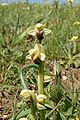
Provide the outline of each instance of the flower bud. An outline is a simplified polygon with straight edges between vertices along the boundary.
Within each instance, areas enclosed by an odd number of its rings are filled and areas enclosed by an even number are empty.
[[[23,98],[24,100],[29,101],[31,96],[31,91],[26,89],[25,89],[23,90],[22,90],[20,94]]]
[[[76,42],[78,40],[78,36],[73,36],[71,39],[72,42]]]
[[[41,94],[37,96],[37,99],[38,103],[43,104],[45,99],[47,98],[45,95]]]
[[[43,29],[43,24],[39,23],[35,25],[35,30],[40,31],[44,30]]]

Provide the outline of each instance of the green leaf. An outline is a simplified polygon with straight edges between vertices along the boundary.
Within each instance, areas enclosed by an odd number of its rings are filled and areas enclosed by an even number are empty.
[[[22,39],[23,39],[26,35],[28,31],[26,30],[17,38]]]
[[[62,120],[67,120],[67,118],[63,115],[65,114],[60,113],[60,116]]]
[[[76,68],[80,66],[80,60],[75,60],[74,63]]]
[[[16,41],[18,41],[22,40],[25,36],[29,34],[29,35],[33,35],[30,33],[33,33],[33,30],[29,30],[33,27],[29,27],[28,29],[23,32],[19,37],[18,35],[18,40]]]
[[[26,88],[25,82],[23,78],[23,70],[26,69],[34,68],[38,69],[38,65],[34,64],[28,64],[30,65],[25,65],[21,68],[19,72],[20,72],[20,77],[23,87]]]
[[[4,46],[5,46],[5,37],[4,39],[1,35],[0,38],[0,44]]]
[[[18,116],[17,115],[16,120],[18,120],[23,117],[26,117],[30,112],[29,108],[28,110],[26,109],[24,110],[22,110]]]
[[[25,109],[21,111],[18,115],[17,117],[16,115],[16,120],[18,120],[23,117],[25,117],[30,113],[30,109]]]
[[[48,104],[45,104],[45,105],[48,109],[52,109],[52,106]]]
[[[72,115],[72,111],[73,107],[71,107],[66,111],[68,112],[64,112],[62,113],[66,116],[68,116]]]
[[[72,58],[77,59],[75,58],[80,58],[80,53],[76,55]]]

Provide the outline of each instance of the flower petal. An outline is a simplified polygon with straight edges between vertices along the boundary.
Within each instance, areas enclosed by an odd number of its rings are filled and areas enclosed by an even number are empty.
[[[38,51],[39,49],[40,53],[44,53],[44,50],[42,45],[40,44],[38,44]]]
[[[40,57],[39,57],[41,61],[45,61],[46,55],[44,53],[40,53]]]
[[[43,29],[45,35],[47,35],[51,33],[51,30],[49,29],[45,29],[44,27],[44,31]]]
[[[31,55],[27,55],[26,58],[26,60],[32,60],[31,57]]]
[[[35,51],[36,53],[36,49],[33,49],[29,50],[29,52],[30,55],[34,54]]]
[[[28,34],[34,36],[35,36],[35,30],[32,30],[28,31]]]
[[[37,52],[39,49],[39,45],[37,44],[35,44],[34,48]]]
[[[44,82],[46,83],[51,81],[52,80],[52,76],[46,75],[44,77]]]
[[[37,108],[40,110],[45,110],[46,108],[46,107],[42,105],[37,102]]]

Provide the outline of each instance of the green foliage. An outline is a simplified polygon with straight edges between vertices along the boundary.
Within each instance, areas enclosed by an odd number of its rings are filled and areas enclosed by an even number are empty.
[[[63,93],[62,86],[59,84],[58,83],[55,87],[55,85],[51,86],[50,93],[50,99],[57,104],[58,104],[58,103],[61,99],[63,97]]]
[[[7,82],[7,80],[11,81],[18,81],[18,70],[20,67],[21,66],[26,63],[26,56],[30,47],[32,46],[29,41],[32,41],[32,44],[34,44],[33,38],[31,37],[29,38],[26,31],[30,29],[30,28],[28,27],[33,26],[40,21],[50,28],[52,31],[51,35],[47,37],[45,41],[43,41],[43,43],[45,46],[45,51],[47,56],[53,58],[63,58],[64,56],[65,60],[67,56],[65,53],[65,48],[71,37],[76,34],[79,35],[80,33],[80,29],[79,25],[73,25],[74,22],[79,20],[80,15],[78,14],[79,12],[79,5],[75,6],[72,10],[69,5],[62,5],[55,9],[55,4],[51,6],[49,5],[40,5],[32,4],[34,5],[26,4],[14,4],[6,6],[1,6],[0,9],[1,16],[0,25],[0,57],[1,69],[4,65],[5,70],[4,74],[4,78]],[[80,51],[79,42],[78,43],[77,51]],[[79,60],[78,60],[76,62],[75,60],[76,67],[77,65]],[[8,73],[9,71],[9,75]]]
[[[67,4],[63,5],[58,5],[58,2],[54,2],[56,3],[52,5],[44,4],[45,5],[32,4],[34,5],[28,4],[13,4],[6,6],[1,6],[0,4],[0,82],[4,83],[8,85],[19,86],[19,88],[21,84],[19,76],[19,72],[20,68],[24,68],[23,64],[24,65],[27,65],[27,68],[29,63],[26,59],[26,55],[28,55],[28,53],[29,49],[33,47],[35,42],[34,40],[35,38],[27,34],[27,30],[28,31],[33,28],[33,26],[37,23],[41,22],[42,23],[52,31],[50,36],[44,36],[44,41],[43,39],[42,43],[44,46],[45,51],[47,58],[51,59],[50,63],[56,59],[57,60],[65,60],[65,63],[68,68],[73,65],[73,66],[78,68],[80,66],[80,24],[74,24],[74,22],[80,21],[80,5],[75,5],[77,6],[72,7]],[[48,81],[50,82],[45,84],[46,88],[47,88],[46,93],[46,95],[48,91],[50,93],[46,96],[48,97],[46,103],[43,107],[47,109],[46,114],[46,120],[53,120],[53,114],[56,109],[56,120],[66,120],[75,119],[80,117],[80,96],[78,91],[68,91],[71,93],[67,93],[61,83],[60,84],[61,81],[54,86],[52,85],[52,81]],[[35,89],[37,91],[36,75],[38,71],[33,69],[29,69],[31,71],[23,70],[23,75],[25,79],[26,86],[31,89]],[[22,106],[25,104],[23,102],[19,112],[14,115],[15,111],[15,107],[12,117],[16,118],[13,120],[17,120],[22,117],[27,117],[27,119],[29,119],[30,109],[26,109],[25,110],[26,106]],[[76,43],[76,50],[72,49],[75,47],[72,42],[71,38],[76,35],[79,37],[78,41]],[[59,76],[55,78],[61,80],[59,72],[58,75]],[[49,69],[50,70],[51,69],[47,67],[47,69]],[[30,103],[29,102],[29,107],[28,108],[30,107]],[[39,114],[39,109],[38,112]]]

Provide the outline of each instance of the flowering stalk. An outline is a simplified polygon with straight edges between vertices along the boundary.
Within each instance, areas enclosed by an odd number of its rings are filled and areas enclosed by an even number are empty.
[[[31,103],[31,120],[36,120],[35,109]]]
[[[38,82],[37,80],[38,84],[38,93],[40,94],[44,94],[44,84],[43,86],[44,82],[44,62],[41,62],[39,65],[39,71]]]
[[[47,29],[44,28],[44,24],[43,26],[41,23],[37,23],[39,24],[35,25],[34,30],[29,31],[28,34],[32,35],[36,37],[36,41],[39,41],[37,42],[36,43],[36,44],[34,48],[35,49],[33,49],[29,51],[31,58],[35,63],[39,65],[39,69],[37,70],[39,70],[38,81],[37,79],[38,87],[38,93],[39,95],[42,94],[44,95],[44,67],[45,55],[44,50],[41,44],[42,40],[43,39],[45,35],[47,35],[51,33],[51,30]],[[43,110],[41,110],[40,115],[40,120],[45,120],[45,111]],[[42,104],[43,106],[44,104],[44,99]]]
[[[31,102],[31,120],[37,120],[36,111],[37,107],[36,106],[36,98],[35,93],[36,92],[32,91]]]
[[[44,67],[45,55],[44,50],[41,44],[36,44],[34,47],[34,49],[32,49],[29,51],[29,55],[26,57],[34,61],[35,64],[38,64],[39,75],[38,76],[38,82],[37,80],[38,84],[38,94],[41,95],[39,94],[44,94]],[[45,114],[43,110],[41,110],[40,115],[40,120],[44,120],[43,119],[45,120]],[[44,101],[43,104],[44,106]]]

